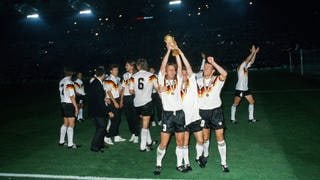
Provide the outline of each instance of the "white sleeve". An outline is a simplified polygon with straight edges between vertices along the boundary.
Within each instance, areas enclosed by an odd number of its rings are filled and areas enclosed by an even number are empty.
[[[68,97],[70,97],[75,95],[74,85],[72,84],[67,84],[66,87],[66,93]]]
[[[106,83],[109,81],[105,80],[103,84],[103,87],[105,91],[111,91],[112,89],[110,85],[111,84]]]

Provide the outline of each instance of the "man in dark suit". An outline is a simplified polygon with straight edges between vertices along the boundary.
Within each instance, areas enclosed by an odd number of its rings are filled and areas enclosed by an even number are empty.
[[[90,82],[89,88],[88,91],[88,112],[90,116],[94,119],[94,121],[96,128],[95,134],[92,140],[91,145],[91,151],[98,152],[103,152],[104,144],[104,137],[106,134],[106,128],[107,124],[106,120],[109,115],[109,118],[113,118],[114,115],[107,106],[104,99],[105,99],[105,92],[103,86],[103,80],[105,79],[104,68],[100,67],[99,67],[95,70],[95,73],[94,77]]]

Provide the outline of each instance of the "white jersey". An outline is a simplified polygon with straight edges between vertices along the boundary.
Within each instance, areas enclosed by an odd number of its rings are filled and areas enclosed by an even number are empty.
[[[135,93],[134,104],[135,107],[139,107],[145,105],[150,102],[152,101],[152,96],[151,98],[153,88],[157,88],[158,87],[157,80],[156,76],[153,74],[144,70],[140,70],[132,76],[132,80],[130,85],[130,89],[134,90]]]
[[[208,110],[220,107],[222,103],[220,96],[221,90],[223,86],[225,81],[221,81],[219,78],[219,76],[212,76],[214,77],[208,79],[204,78],[204,77],[197,80],[198,87],[199,107],[202,110]]]
[[[201,119],[201,118],[199,114],[199,109],[198,98],[197,87],[196,76],[194,73],[188,78],[187,82],[182,84],[181,93],[182,100],[183,110],[185,114],[185,125],[187,125],[191,123]]]
[[[108,76],[104,81],[104,90],[107,92],[107,91],[111,91],[112,94],[115,99],[120,97],[120,92],[121,88],[120,79],[119,77],[116,77],[112,75]],[[107,97],[108,98],[110,98],[107,93],[106,98]]]
[[[75,90],[76,93],[84,96],[85,94],[83,82],[82,80],[78,78],[75,82],[74,80]]]
[[[248,69],[251,65],[251,63],[248,63],[248,64],[244,61],[239,67],[237,70],[238,76],[238,80],[236,86],[236,90],[245,91],[249,90],[248,89]]]
[[[158,79],[159,85],[160,86],[165,86],[166,88],[166,90],[165,91],[160,93],[160,96],[162,100],[162,103],[164,111],[176,111],[181,110],[183,109],[182,104],[182,99],[180,94],[182,83],[182,78],[181,76],[177,76],[177,78],[173,80],[166,80],[164,75],[160,72],[159,73]]]
[[[130,81],[132,80],[131,76],[132,78],[132,73],[126,72],[127,73],[123,74],[123,78],[122,83],[121,85],[124,91],[124,96],[128,96],[131,95],[129,91],[130,85]]]
[[[72,103],[71,98],[73,96],[75,96],[74,84],[71,80],[71,77],[69,76],[64,78],[59,82],[59,84],[60,98],[62,103]]]

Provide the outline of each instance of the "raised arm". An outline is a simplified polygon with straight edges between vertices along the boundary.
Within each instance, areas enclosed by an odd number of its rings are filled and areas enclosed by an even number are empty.
[[[226,79],[227,75],[228,74],[226,70],[224,70],[221,66],[216,63],[213,57],[209,56],[207,59],[209,63],[213,65],[213,66],[220,74],[219,78],[222,82],[223,81]]]
[[[250,53],[246,58],[244,61],[245,62],[248,64],[252,59],[255,55],[255,51],[256,49],[254,45],[253,44],[250,50]]]
[[[256,58],[256,54],[259,52],[260,48],[258,46],[255,50],[253,55],[250,61],[248,62],[250,65],[254,63]]]
[[[202,62],[200,67],[200,71],[203,71],[206,59],[206,55],[202,52],[201,51]]]
[[[182,66],[181,59],[179,55],[177,55],[176,57],[175,55],[177,66],[177,75],[181,77],[182,75]]]
[[[186,68],[188,75],[189,76],[193,74],[193,72],[191,66],[189,62],[182,51],[180,49],[180,54],[183,62]]]
[[[171,48],[168,44],[167,46],[167,51],[163,59],[161,64],[160,69],[161,74],[165,74],[166,67],[169,57],[171,49]]]

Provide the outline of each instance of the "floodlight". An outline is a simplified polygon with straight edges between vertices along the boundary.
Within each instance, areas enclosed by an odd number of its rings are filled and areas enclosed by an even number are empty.
[[[172,5],[181,4],[181,0],[172,0],[174,1],[170,1],[169,4],[170,5]]]
[[[31,19],[35,19],[39,18],[39,14],[31,14],[26,16],[28,17],[26,18]]]
[[[88,9],[87,10],[83,10],[79,11],[79,14],[92,14],[92,11]]]

